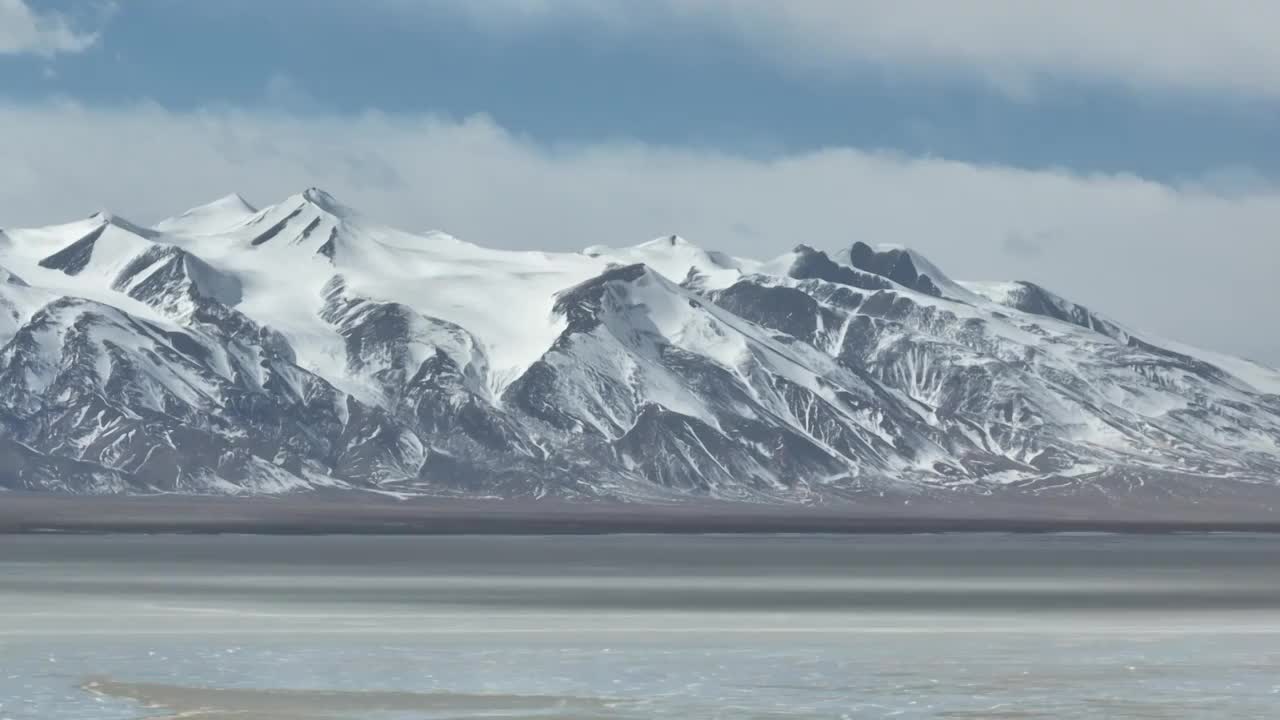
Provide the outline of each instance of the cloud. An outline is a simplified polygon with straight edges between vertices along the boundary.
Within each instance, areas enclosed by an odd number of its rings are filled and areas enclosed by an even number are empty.
[[[869,63],[890,70],[972,74],[1019,98],[1033,95],[1037,81],[1046,77],[1076,78],[1135,87],[1280,96],[1280,43],[1274,42],[1274,28],[1280,27],[1280,3],[1252,0],[1175,0],[1116,2],[1112,0],[969,0],[960,3],[925,0],[656,0],[641,3],[628,0],[436,0],[426,3],[384,0],[392,6],[443,9],[461,14],[486,27],[511,33],[565,21],[586,22],[609,32],[659,32],[677,26],[696,26],[706,31],[733,35],[781,61],[827,72],[840,63]]]
[[[323,111],[323,106],[293,75],[282,72],[276,72],[269,76],[265,85],[263,99],[267,108],[299,114],[306,114]]]
[[[47,57],[62,53],[80,53],[95,44],[98,39],[98,33],[82,33],[74,29],[64,15],[54,12],[37,13],[22,0],[0,0],[0,55],[32,54]]]
[[[1042,256],[1045,252],[1045,247],[1052,239],[1052,233],[1044,231],[1033,234],[1029,234],[1018,232],[1011,232],[1006,235],[1002,243],[1002,250],[1011,257],[1024,260],[1033,260]]]
[[[258,203],[273,202],[310,185],[319,185],[372,216],[411,230],[442,229],[473,242],[500,247],[574,250],[596,244],[625,245],[676,232],[710,249],[767,258],[802,243],[833,250],[860,241],[909,244],[927,255],[954,277],[964,279],[1024,279],[1036,281],[1125,322],[1171,337],[1280,364],[1280,336],[1271,331],[1270,312],[1280,304],[1280,284],[1273,279],[1280,262],[1280,189],[1255,186],[1238,195],[1213,187],[1165,185],[1134,176],[1035,171],[840,148],[761,159],[710,150],[622,143],[546,147],[511,133],[481,116],[457,122],[428,117],[290,115],[223,111],[176,113],[152,105],[96,110],[71,103],[0,107],[0,226],[38,225],[80,218],[104,206],[140,222],[152,222],[236,190]],[[1053,253],[1009,253],[1009,238],[1039,239],[1052,237]]]

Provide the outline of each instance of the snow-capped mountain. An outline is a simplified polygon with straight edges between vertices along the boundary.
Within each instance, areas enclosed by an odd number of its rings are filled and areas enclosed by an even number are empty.
[[[1280,475],[1280,371],[1189,348],[1128,328],[1032,283],[957,283],[912,250],[855,244],[830,253],[804,246],[768,262],[732,257],[673,236],[626,248],[592,247],[575,254],[485,249],[441,233],[412,234],[374,223],[317,189],[259,210],[235,194],[147,228],[103,212],[67,225],[0,232],[0,488],[95,492],[273,493],[329,487],[431,495],[668,498],[690,495],[782,501],[846,498],[866,493],[1155,493],[1190,496],[1274,487]]]

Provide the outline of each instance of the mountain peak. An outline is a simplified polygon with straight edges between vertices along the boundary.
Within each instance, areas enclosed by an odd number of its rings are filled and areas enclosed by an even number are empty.
[[[255,213],[259,210],[246,200],[243,196],[238,193],[233,192],[215,200],[202,207],[210,209],[218,209],[242,211],[250,214]]]
[[[331,194],[317,187],[313,186],[303,191],[300,195],[301,200],[329,214],[339,218],[347,217],[353,213],[351,209],[341,203]]]
[[[153,238],[157,235],[155,231],[136,224],[107,210],[101,210],[91,215],[89,219],[99,226],[112,226],[145,238]]]
[[[227,230],[241,224],[259,211],[240,195],[234,192],[206,204],[191,208],[179,215],[156,224],[155,228],[162,232],[190,234],[209,234]]]
[[[921,259],[918,254],[901,247],[889,246],[874,249],[865,242],[859,241],[853,244],[843,258],[854,268],[886,278],[902,286],[927,294],[940,297],[943,293],[931,276],[921,267],[917,260]],[[922,263],[931,268],[932,264]]]

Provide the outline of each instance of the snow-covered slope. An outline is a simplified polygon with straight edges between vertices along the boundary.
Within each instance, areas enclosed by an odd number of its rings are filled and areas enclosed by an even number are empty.
[[[1136,331],[1028,282],[962,283],[909,249],[857,244],[828,254],[807,245],[765,261],[728,256],[672,235],[629,247],[594,246],[579,253],[514,252],[478,247],[442,233],[412,234],[383,226],[314,188],[259,210],[235,194],[146,228],[105,212],[62,226],[0,231],[0,456],[0,487],[85,492],[274,493],[328,487],[406,494],[668,498],[697,495],[765,501],[805,501],[890,493],[1213,493],[1274,484],[1280,475],[1280,373],[1250,362],[1185,347]]]

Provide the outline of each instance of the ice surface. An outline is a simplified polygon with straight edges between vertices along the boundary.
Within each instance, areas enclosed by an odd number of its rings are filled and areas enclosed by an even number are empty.
[[[1280,593],[1273,536],[1145,536],[1068,536],[727,537],[311,538],[13,537],[0,552],[0,717],[16,720],[138,720],[145,718],[333,720],[483,717],[546,718],[990,718],[1013,712],[1052,718],[1270,717],[1280,688],[1274,674]]]

